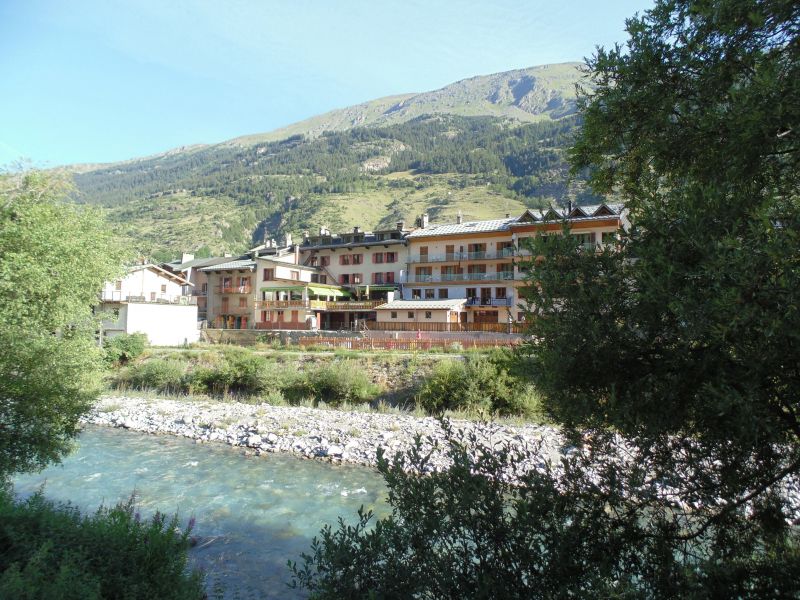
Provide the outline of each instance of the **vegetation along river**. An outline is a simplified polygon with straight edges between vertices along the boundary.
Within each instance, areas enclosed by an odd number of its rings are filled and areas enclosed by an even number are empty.
[[[25,497],[45,485],[45,495],[56,501],[69,501],[84,509],[92,510],[101,504],[111,505],[127,499],[135,491],[136,503],[144,516],[159,510],[170,514],[177,511],[184,526],[192,515],[197,519],[193,534],[200,541],[190,554],[192,564],[205,570],[210,593],[217,585],[225,589],[225,598],[296,598],[302,596],[287,587],[289,577],[286,563],[309,549],[311,540],[325,523],[335,524],[340,515],[353,522],[361,504],[381,515],[388,513],[383,480],[375,471],[364,467],[331,464],[283,455],[249,457],[225,445],[201,444],[172,436],[157,436],[88,425],[80,436],[77,449],[58,466],[49,467],[40,473],[23,475],[15,478],[15,492]]]

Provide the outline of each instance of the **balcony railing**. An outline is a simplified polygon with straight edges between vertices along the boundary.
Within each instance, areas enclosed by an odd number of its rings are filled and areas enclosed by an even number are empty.
[[[305,309],[335,311],[355,311],[372,310],[386,301],[384,300],[356,301],[336,301],[302,300],[296,300],[272,301],[256,301],[256,309],[263,310],[296,309]]]
[[[250,294],[252,291],[252,287],[249,285],[240,286],[230,285],[220,285],[215,287],[215,292],[222,294]]]
[[[466,301],[466,306],[478,306],[501,307],[513,306],[512,298],[471,298]]]
[[[440,275],[426,274],[409,274],[407,283],[427,283],[450,282],[494,281],[500,281],[515,280],[514,271],[501,271],[494,273],[445,273]]]
[[[208,294],[207,289],[194,289],[190,292],[192,296],[201,297],[206,297]]]
[[[197,305],[197,300],[195,297],[182,295],[171,295],[161,294],[153,296],[151,295],[136,295],[120,292],[122,291],[103,291],[100,295],[101,301],[110,302],[144,303],[163,304]]]
[[[213,310],[211,311],[222,315],[234,315],[238,316],[243,315],[251,315],[252,309],[248,306],[242,307],[238,306],[223,306],[218,309],[220,310]]]
[[[523,333],[524,325],[517,323],[453,323],[431,322],[390,322],[366,321],[366,328],[369,330],[380,331],[406,331],[439,332],[481,332],[514,333],[518,334]]]
[[[516,249],[511,247],[493,251],[458,252],[435,255],[426,254],[414,255],[409,256],[408,262],[411,263],[456,262],[474,260],[493,260],[512,257],[516,254]]]
[[[255,328],[262,330],[310,330],[311,328],[310,324],[304,321],[300,322],[272,321],[260,321],[255,323]]]

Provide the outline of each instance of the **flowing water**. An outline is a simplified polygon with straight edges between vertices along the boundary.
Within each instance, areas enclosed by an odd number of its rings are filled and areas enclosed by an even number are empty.
[[[144,516],[158,510],[170,514],[178,512],[184,525],[192,515],[197,519],[194,531],[200,542],[190,554],[193,565],[205,570],[210,591],[216,584],[225,589],[225,598],[298,598],[302,595],[286,586],[289,578],[286,562],[309,550],[311,540],[326,522],[335,526],[338,516],[352,523],[361,504],[374,510],[378,516],[388,513],[386,489],[380,476],[370,469],[352,466],[339,466],[282,455],[246,456],[239,450],[219,444],[197,444],[190,440],[168,436],[155,436],[99,427],[87,427],[81,435],[77,449],[58,466],[50,467],[40,473],[15,478],[15,492],[26,497],[45,483],[45,496],[56,501],[68,501],[90,511],[101,504],[110,505],[127,500],[135,490],[136,504]]]

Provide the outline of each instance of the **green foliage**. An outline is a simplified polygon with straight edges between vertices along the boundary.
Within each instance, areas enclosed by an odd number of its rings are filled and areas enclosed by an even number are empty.
[[[388,460],[381,455],[378,467],[388,486],[392,515],[376,521],[362,509],[356,525],[325,526],[299,564],[290,562],[294,586],[306,589],[314,600],[354,597],[385,598],[543,599],[548,598],[787,598],[796,596],[800,574],[800,542],[797,531],[785,532],[765,544],[748,536],[726,543],[731,531],[713,530],[700,539],[667,538],[662,532],[686,525],[684,514],[673,520],[669,514],[649,514],[645,507],[630,506],[630,486],[649,494],[658,486],[643,488],[638,482],[648,471],[631,456],[631,469],[621,471],[618,459],[595,464],[590,454],[565,459],[559,470],[546,464],[534,469],[524,462],[536,457],[506,446],[498,448],[450,432],[448,454],[454,463],[448,471],[437,473],[421,444]],[[518,482],[510,482],[509,473],[516,473]]]
[[[200,573],[186,571],[190,529],[182,531],[177,528],[177,518],[168,519],[159,512],[149,520],[140,520],[131,502],[111,508],[101,508],[93,515],[82,515],[75,507],[55,504],[44,499],[41,493],[22,501],[14,501],[9,492],[0,492],[0,597],[26,599],[54,598],[79,600],[156,598],[173,599],[199,599],[205,597]]]
[[[0,175],[0,339],[0,480],[14,472],[40,468],[64,454],[76,432],[78,419],[98,393],[102,359],[94,339],[97,323],[91,312],[103,283],[116,277],[122,268],[122,253],[99,215],[63,201],[69,189],[64,181],[53,175],[30,172],[23,175]]]
[[[308,372],[305,385],[310,393],[309,395],[316,400],[335,406],[345,403],[361,403],[371,401],[376,397],[379,390],[369,379],[363,370],[359,369],[356,362],[345,360],[325,364]]]
[[[146,334],[136,333],[132,334],[120,334],[106,340],[104,347],[104,357],[106,361],[111,364],[125,364],[141,356],[145,349],[148,342]]]
[[[488,414],[533,416],[538,413],[538,397],[528,382],[521,378],[511,376],[508,371],[509,357],[502,355],[489,357],[482,355],[469,355],[463,360],[444,360],[436,364],[431,374],[425,378],[419,393],[419,403],[428,413],[439,414],[449,410],[483,411]]]
[[[155,358],[130,365],[120,372],[116,378],[117,384],[124,387],[142,390],[150,389],[170,393],[180,393],[184,388],[184,381],[185,363],[174,359],[162,359]]]

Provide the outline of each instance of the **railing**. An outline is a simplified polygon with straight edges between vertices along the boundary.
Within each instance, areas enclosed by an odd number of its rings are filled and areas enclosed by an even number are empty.
[[[318,347],[341,348],[356,350],[397,350],[414,351],[436,349],[452,349],[455,344],[465,349],[474,348],[501,347],[517,345],[521,341],[517,339],[459,339],[455,340],[439,339],[420,339],[406,340],[349,338],[315,337],[303,337],[298,340],[298,344],[302,347]]]
[[[240,316],[252,314],[252,308],[248,306],[247,307],[233,306],[228,306],[224,307],[221,307],[217,310],[213,310],[211,311],[223,316],[230,315]]]
[[[207,290],[199,289],[194,289],[191,291],[191,295],[194,296],[199,297],[203,297],[207,296]]]
[[[135,295],[124,293],[120,291],[103,291],[100,295],[101,301],[112,302],[144,303],[165,304],[196,305],[198,300],[195,297],[182,295],[170,295],[160,294],[153,297],[149,295]]]
[[[302,300],[296,300],[274,301],[256,301],[256,307],[260,310],[293,309],[307,309],[337,311],[359,311],[372,310],[378,306],[385,303],[385,300],[355,301],[336,301]]]
[[[366,321],[366,329],[378,331],[405,331],[438,332],[486,332],[509,333],[523,333],[523,325],[516,323],[460,323],[420,322],[390,322]]]
[[[473,260],[493,260],[512,257],[516,254],[516,249],[512,247],[508,248],[504,248],[498,251],[486,251],[464,252],[447,253],[438,255],[425,255],[425,254],[409,256],[407,263],[455,262]]]
[[[220,285],[215,287],[215,292],[222,294],[248,294],[252,293],[252,287],[249,285],[242,286],[226,285]]]
[[[471,298],[466,301],[466,306],[499,306],[503,307],[508,306],[513,306],[512,298]]]
[[[445,273],[440,275],[426,274],[409,274],[407,283],[427,283],[450,282],[487,281],[498,281],[515,280],[515,275],[513,271],[500,271],[495,273]]]
[[[272,321],[260,321],[255,323],[255,328],[261,330],[310,330],[311,328],[309,323],[304,321],[300,322]]]

